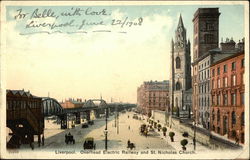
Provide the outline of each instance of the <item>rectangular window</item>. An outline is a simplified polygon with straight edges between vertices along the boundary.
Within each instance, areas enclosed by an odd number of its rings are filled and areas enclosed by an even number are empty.
[[[213,81],[212,79],[212,89],[215,89],[214,79]]]
[[[215,70],[213,68],[212,73],[212,77],[216,76],[215,75]]]
[[[228,96],[229,95],[225,94],[223,96],[223,105],[226,105],[224,106],[228,105],[227,101],[228,103]]]
[[[232,70],[236,70],[236,62],[232,62]]]
[[[220,95],[221,94],[217,95],[217,105],[220,105]]]
[[[232,86],[236,86],[236,75],[233,75],[232,78]]]
[[[207,105],[209,106],[210,105],[209,100],[209,96],[207,100]]]
[[[213,23],[206,23],[206,29],[207,31],[214,30],[214,26]]]
[[[242,59],[241,62],[241,67],[243,68],[245,65],[244,59]]]
[[[212,34],[206,34],[205,33],[204,38],[205,43],[209,43],[207,44],[212,43],[213,43],[214,37]]]
[[[218,105],[221,105],[221,98],[220,93],[218,97],[219,98],[218,102],[219,101]]]
[[[235,107],[236,103],[236,93],[232,93],[234,94],[231,94],[231,105],[234,105]]]
[[[207,76],[209,79],[209,70],[207,70]]]
[[[244,93],[241,93],[240,97],[241,95],[241,105],[244,105]]]
[[[227,87],[228,86],[227,81],[227,77],[224,77],[223,80],[223,87]]]
[[[217,75],[220,75],[220,67],[218,67],[217,70]]]
[[[224,73],[228,72],[227,71],[227,65],[225,63],[224,68]]]
[[[215,105],[215,96],[213,94],[212,99],[212,105]]]
[[[218,79],[217,82],[217,88],[220,88],[220,79]]]

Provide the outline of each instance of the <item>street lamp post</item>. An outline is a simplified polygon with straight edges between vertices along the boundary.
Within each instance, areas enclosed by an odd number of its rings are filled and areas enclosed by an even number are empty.
[[[119,134],[119,112],[117,112],[117,134]]]
[[[105,136],[105,150],[107,150],[107,140],[108,142],[107,136],[108,132],[107,127],[107,120],[108,112],[106,107],[106,114],[105,118],[106,124],[104,132]]]
[[[196,150],[196,123],[197,122],[193,121],[194,131],[194,136],[193,140],[194,150]]]

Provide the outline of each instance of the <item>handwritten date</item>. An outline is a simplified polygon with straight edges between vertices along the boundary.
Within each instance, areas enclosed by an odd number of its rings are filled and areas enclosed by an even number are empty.
[[[125,26],[131,27],[134,26],[139,26],[137,25],[141,26],[143,21],[143,17],[142,19],[141,17],[136,20],[132,21],[129,21],[127,16],[124,20],[117,19],[113,19],[111,25],[117,25],[121,27],[122,28]]]

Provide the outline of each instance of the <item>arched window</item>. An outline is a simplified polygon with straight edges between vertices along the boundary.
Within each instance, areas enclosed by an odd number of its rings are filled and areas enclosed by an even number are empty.
[[[181,89],[181,85],[180,82],[177,82],[176,85],[176,90],[180,90]]]
[[[220,110],[218,110],[217,113],[217,123],[219,123],[220,119]]]
[[[241,115],[241,126],[244,126],[244,112],[242,112]]]
[[[181,61],[179,57],[177,57],[176,60],[176,69],[182,68],[181,67]]]
[[[236,114],[234,110],[232,113],[232,125],[235,125],[236,123]]]

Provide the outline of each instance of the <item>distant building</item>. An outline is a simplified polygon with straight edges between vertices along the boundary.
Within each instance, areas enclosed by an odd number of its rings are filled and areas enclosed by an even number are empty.
[[[191,114],[191,110],[192,102],[191,100],[192,96],[192,88],[191,83],[192,85],[191,72],[191,64],[190,45],[190,41],[186,39],[186,30],[183,23],[181,15],[180,16],[177,28],[175,32],[175,41],[172,40],[171,47],[171,61],[170,82],[170,101],[171,111],[169,111],[168,115],[171,114],[175,115],[176,117],[183,118],[189,118]]]
[[[86,103],[81,100],[83,99],[77,98],[76,100],[71,98],[67,99],[69,100],[65,100],[65,101],[60,103],[63,108],[77,108],[81,107]]]
[[[240,142],[244,144],[244,128],[245,124],[244,119],[245,115],[244,111],[245,101],[244,102],[245,94],[245,89],[244,72],[245,68],[244,51],[238,53],[220,60],[211,65],[211,69],[212,73],[211,78],[211,84],[212,88],[211,92],[212,98],[212,103],[210,111],[211,115],[210,117],[211,125],[210,129],[218,134],[226,136],[230,139],[236,140],[234,138],[238,137]],[[228,48],[232,49],[231,47]]]
[[[169,81],[165,80],[166,81],[154,81],[144,82],[137,90],[137,102],[138,108],[142,113],[148,115],[150,118],[151,114],[152,109],[153,110],[157,110],[166,111],[166,110],[169,106]]]

